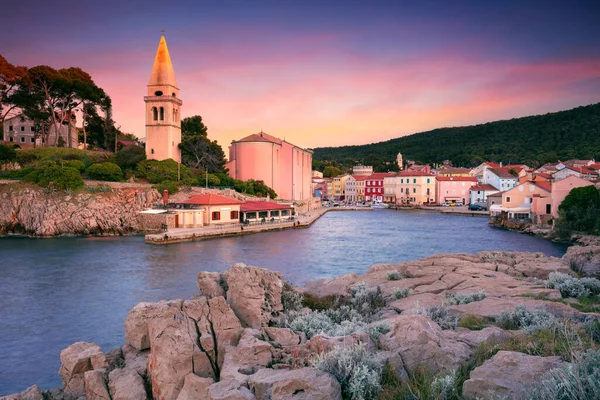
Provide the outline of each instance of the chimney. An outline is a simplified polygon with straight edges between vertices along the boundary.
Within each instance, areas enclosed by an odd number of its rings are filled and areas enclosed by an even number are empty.
[[[503,166],[503,164],[501,161],[499,164],[500,168],[504,167]]]
[[[167,206],[169,201],[168,190],[164,190],[163,193],[163,202],[165,206]]]

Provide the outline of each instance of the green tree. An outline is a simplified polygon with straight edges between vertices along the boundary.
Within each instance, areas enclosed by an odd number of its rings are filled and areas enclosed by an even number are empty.
[[[20,81],[26,73],[27,69],[24,67],[15,66],[10,63],[0,54],[0,124],[2,124],[6,118],[15,114],[16,110],[16,105],[9,100],[13,93],[18,89]]]
[[[146,159],[145,149],[141,147],[137,146],[125,146],[120,150],[116,152],[112,158],[113,162],[119,166],[123,170],[134,170],[138,164]]]
[[[182,152],[182,162],[190,168],[197,168],[201,167],[211,173],[225,172],[225,155],[220,145],[215,141],[211,141],[207,136],[207,128],[204,124],[201,117],[197,116],[190,117],[183,119],[181,124],[182,130],[182,141],[179,146]]]
[[[571,190],[559,207],[559,217],[556,223],[556,227],[560,236],[564,238],[568,237],[574,232],[579,232],[591,234],[598,234],[600,229],[600,192],[592,185]]]
[[[0,162],[5,161],[12,161],[16,159],[16,153],[15,149],[5,145],[0,145]]]
[[[329,165],[330,166],[326,166],[323,171],[323,177],[328,178],[334,177],[339,175],[341,174],[341,170],[339,168]]]
[[[111,162],[106,162],[102,163],[94,164],[87,168],[86,172],[88,176],[92,179],[102,180],[107,181],[119,181],[123,178],[123,174],[121,169],[118,165]]]
[[[62,167],[58,165],[53,165],[38,172],[37,177],[37,183],[44,187],[53,187],[59,189],[69,189],[74,190],[83,187],[84,183],[82,177],[77,169],[69,167]]]

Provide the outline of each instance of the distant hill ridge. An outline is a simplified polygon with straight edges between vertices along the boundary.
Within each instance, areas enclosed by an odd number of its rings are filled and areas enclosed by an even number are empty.
[[[492,161],[508,163],[524,163],[528,165],[535,165],[558,160],[600,158],[600,103],[567,110],[541,115],[510,119],[463,127],[441,128],[397,138],[382,142],[364,145],[316,148],[313,155],[317,168],[326,162],[346,166],[359,164],[372,165],[376,171],[384,171],[393,167],[397,153],[401,152],[405,160],[414,160],[424,163],[440,163],[448,158],[455,166],[474,166],[484,161]]]

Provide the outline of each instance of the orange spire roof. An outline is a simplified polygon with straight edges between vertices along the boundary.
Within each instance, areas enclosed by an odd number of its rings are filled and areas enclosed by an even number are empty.
[[[164,34],[160,40],[156,54],[154,63],[148,86],[160,86],[165,85],[177,87],[177,84],[173,67]]]

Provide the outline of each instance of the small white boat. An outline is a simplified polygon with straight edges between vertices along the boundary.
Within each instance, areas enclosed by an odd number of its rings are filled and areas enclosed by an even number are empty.
[[[379,202],[373,202],[371,206],[371,207],[376,208],[378,208],[382,209],[389,208],[389,205],[385,203]]]

